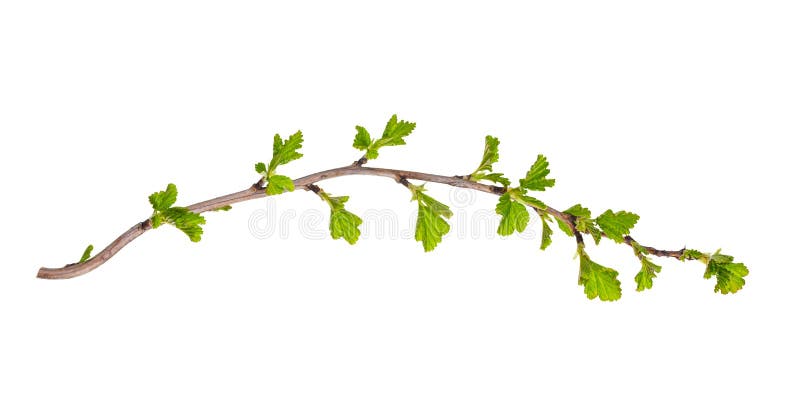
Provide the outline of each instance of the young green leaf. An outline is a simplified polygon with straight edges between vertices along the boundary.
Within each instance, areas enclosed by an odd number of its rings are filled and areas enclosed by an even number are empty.
[[[700,260],[706,262],[709,256],[699,251],[692,249],[684,249],[679,259],[682,261],[691,260]]]
[[[637,285],[636,291],[643,291],[652,288],[653,284],[653,280],[661,270],[661,266],[654,264],[651,259],[647,257],[649,255],[649,251],[631,238],[629,245],[633,248],[634,253],[641,263],[641,268],[635,277]]]
[[[152,226],[154,229],[160,227],[164,222],[164,216],[159,212],[155,212],[151,217],[151,222]]]
[[[552,220],[550,216],[542,211],[538,211],[542,224],[542,235],[540,249],[545,250],[552,242],[552,237],[553,231],[548,222]]]
[[[333,239],[343,238],[350,244],[355,244],[359,238],[360,234],[359,225],[362,225],[362,219],[358,216],[344,209],[339,210],[332,210],[330,218],[330,231]]]
[[[427,207],[420,203],[418,207],[418,214],[415,233],[415,240],[422,242],[425,252],[430,252],[442,241],[442,237],[449,232],[450,227],[444,217],[434,212],[431,208]]]
[[[520,180],[520,185],[523,189],[538,191],[544,191],[546,188],[554,186],[556,180],[546,178],[550,171],[548,167],[549,165],[546,158],[542,155],[538,155],[537,159],[531,167],[526,175],[526,177]]]
[[[743,263],[731,263],[727,264],[720,264],[715,273],[717,280],[714,291],[723,293],[721,294],[735,293],[741,289],[745,285],[745,281],[744,277],[750,273],[748,269]]]
[[[527,226],[530,216],[525,206],[513,199],[510,192],[508,192],[500,196],[499,200],[496,206],[496,213],[502,217],[497,232],[503,236],[508,236],[514,233],[514,231],[523,232]]]
[[[591,219],[591,211],[588,209],[583,207],[579,204],[576,204],[563,212],[575,217],[575,226],[578,231],[583,233],[590,234],[594,240],[597,245],[602,238],[602,232],[596,225],[595,220]],[[566,232],[570,230],[569,236],[572,236],[572,233],[568,226],[564,223],[560,223],[559,226]]]
[[[356,243],[360,235],[360,231],[359,227],[362,223],[362,219],[358,216],[348,211],[344,208],[344,204],[349,200],[349,196],[331,196],[320,190],[319,193],[320,197],[329,204],[331,211],[329,228],[333,239],[338,239],[343,238],[351,245]]]
[[[364,127],[360,126],[356,126],[357,133],[354,139],[353,146],[355,149],[366,151],[369,147],[372,142],[372,140],[368,132]]]
[[[621,296],[621,284],[617,278],[618,272],[610,268],[598,264],[591,260],[584,250],[582,245],[578,251],[580,259],[580,264],[579,285],[583,285],[585,294],[590,300],[599,297],[601,301],[611,301],[618,300]]]
[[[177,198],[177,189],[174,184],[169,184],[165,191],[157,192],[149,196],[150,202],[154,210],[153,214],[150,219],[153,228],[157,228],[165,223],[172,224],[186,234],[194,242],[198,242],[201,238],[203,231],[200,226],[206,222],[204,217],[183,207],[172,207]]]
[[[78,263],[82,263],[90,259],[92,251],[93,251],[93,245],[89,244],[83,253]]]
[[[228,211],[232,209],[232,206],[230,205],[225,205],[212,210],[216,212],[223,211]]]
[[[580,204],[576,204],[563,211],[563,213],[569,214],[578,218],[591,218],[591,212],[589,209],[585,208]]]
[[[176,202],[177,198],[177,189],[175,185],[171,183],[169,183],[164,191],[155,192],[149,196],[149,200],[154,211],[163,211],[171,207]]]
[[[499,158],[499,138],[488,135],[485,138],[485,146],[482,159],[478,167],[473,173],[484,172],[493,172],[492,168],[494,163],[498,162]]]
[[[537,209],[542,210],[547,210],[547,205],[543,202],[533,197],[526,195],[520,195],[516,197],[520,200],[520,201]]]
[[[599,244],[602,238],[602,231],[598,228],[593,220],[589,219],[580,219],[577,224],[577,228],[582,232],[590,234],[595,242],[595,244]]]
[[[565,233],[567,236],[572,237],[574,236],[574,233],[569,225],[561,219],[559,218],[556,219],[557,225],[561,231]]]
[[[171,224],[185,233],[189,237],[191,241],[196,242],[200,241],[203,231],[201,225],[205,223],[205,219],[202,215],[192,212],[186,208],[182,207],[172,207],[162,212],[167,222]]]
[[[475,181],[486,180],[495,183],[500,184],[506,187],[510,186],[510,180],[501,173],[478,173],[470,175],[470,180]]]
[[[298,152],[302,146],[303,141],[302,132],[298,131],[285,140],[278,134],[275,134],[273,144],[273,155],[268,166],[262,162],[255,163],[254,170],[262,176],[262,180],[265,184],[265,193],[268,195],[276,195],[281,193],[294,191],[294,185],[291,178],[283,175],[277,175],[275,172],[278,166],[286,164],[303,156],[303,154]]]
[[[284,192],[292,192],[295,188],[292,179],[286,176],[280,175],[271,175],[267,180],[265,191],[267,195],[275,195],[280,194]]]
[[[279,134],[275,134],[273,145],[273,155],[268,167],[267,174],[269,176],[273,175],[277,167],[288,163],[294,160],[301,158],[304,154],[297,152],[302,146],[303,140],[302,131],[297,131],[284,141]]]
[[[635,277],[637,285],[636,291],[643,291],[652,288],[653,284],[653,280],[661,270],[661,266],[657,265],[650,259],[644,256],[643,255],[640,259],[642,265],[640,270]]]
[[[708,258],[706,270],[704,274],[704,278],[708,278],[715,276],[717,280],[714,290],[723,294],[734,293],[738,291],[745,285],[745,281],[744,277],[749,274],[748,268],[742,263],[734,263],[734,257],[728,255],[720,254],[720,249]]]
[[[403,120],[398,120],[397,116],[395,113],[389,120],[386,125],[381,139],[377,140],[380,146],[387,146],[402,145],[406,144],[404,138],[412,132],[415,128],[416,124],[412,122],[408,122]]]
[[[493,164],[499,160],[499,140],[495,137],[487,135],[485,139],[485,146],[482,159],[478,167],[468,178],[473,181],[486,180],[506,186],[506,187],[510,185],[510,181],[501,173],[492,173]]]
[[[353,144],[354,148],[365,151],[365,157],[370,160],[375,159],[379,156],[379,149],[385,146],[394,146],[406,144],[405,139],[414,129],[416,125],[415,123],[402,120],[398,120],[397,116],[395,113],[389,120],[386,125],[381,138],[376,139],[372,139],[368,132],[364,127],[356,126],[357,132]]]
[[[262,162],[259,162],[255,164],[255,171],[259,174],[266,179],[268,176],[266,164]]]
[[[412,192],[412,200],[418,201],[418,213],[415,234],[415,239],[422,243],[425,252],[432,251],[442,241],[442,237],[449,232],[450,227],[446,219],[451,217],[453,213],[448,206],[423,193],[425,187],[409,184],[409,188]]]
[[[633,213],[621,211],[615,213],[610,210],[609,209],[596,218],[596,223],[608,237],[618,243],[622,243],[624,241],[624,237],[630,234],[630,231],[635,225],[639,219],[639,216]]]

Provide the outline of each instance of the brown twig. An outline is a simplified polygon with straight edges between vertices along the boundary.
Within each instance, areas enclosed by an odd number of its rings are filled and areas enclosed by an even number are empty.
[[[351,165],[326,170],[308,175],[294,180],[296,189],[314,190],[315,184],[323,180],[352,175],[365,175],[387,177],[400,182],[410,179],[448,185],[455,187],[474,190],[496,195],[501,195],[506,192],[506,188],[498,186],[479,183],[460,176],[447,176],[404,170],[367,167],[363,167],[363,158]],[[79,276],[94,270],[106,262],[125,246],[152,227],[148,219],[133,226],[96,255],[82,263],[71,264],[61,268],[41,268],[36,276],[44,279],[65,279]],[[201,213],[214,210],[237,203],[264,197],[264,186],[260,180],[247,189],[190,205],[188,209],[196,213]],[[543,211],[567,224],[576,233],[574,217],[548,206]],[[645,246],[649,254],[664,257],[680,258],[684,250],[667,251]],[[625,243],[631,246],[634,241],[630,236],[625,238]]]

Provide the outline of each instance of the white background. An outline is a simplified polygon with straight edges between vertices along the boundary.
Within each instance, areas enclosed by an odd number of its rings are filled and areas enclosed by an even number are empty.
[[[220,419],[601,418],[798,418],[797,274],[795,224],[800,77],[798,14],[790,1],[554,2],[477,4],[417,2],[162,2],[4,1],[0,7],[0,132],[3,197],[2,271],[0,283],[0,416],[4,419]],[[614,304],[587,300],[578,284],[573,241],[557,231],[552,248],[540,253],[538,222],[523,236],[502,239],[471,223],[493,223],[494,196],[452,195],[447,187],[430,186],[433,195],[454,206],[454,230],[434,253],[425,254],[414,240],[372,235],[353,247],[318,235],[325,221],[302,225],[297,220],[308,210],[325,213],[324,203],[307,191],[244,203],[225,214],[209,214],[203,241],[196,245],[170,226],[145,234],[94,273],[67,281],[35,280],[36,269],[75,261],[89,242],[100,248],[149,212],[147,195],[174,181],[183,205],[245,188],[254,181],[253,162],[270,159],[272,134],[304,130],[304,157],[282,170],[293,177],[354,161],[360,154],[350,147],[357,123],[378,134],[392,112],[419,124],[406,146],[384,150],[375,165],[452,174],[468,173],[477,165],[486,133],[501,138],[501,170],[517,180],[541,152],[550,159],[557,187],[538,196],[560,209],[579,202],[598,213],[608,208],[636,211],[642,218],[634,233],[641,242],[664,248],[724,249],[749,265],[747,285],[737,296],[715,294],[701,264],[659,260],[664,268],[651,291],[637,293],[632,279],[639,267],[629,248],[608,243],[588,249],[595,260],[620,270],[624,297]],[[352,196],[348,208],[357,213],[390,208],[406,230],[416,210],[406,189],[387,179],[339,179],[320,184],[331,193]],[[270,206],[280,214],[296,214],[284,236],[254,237],[248,222]]]

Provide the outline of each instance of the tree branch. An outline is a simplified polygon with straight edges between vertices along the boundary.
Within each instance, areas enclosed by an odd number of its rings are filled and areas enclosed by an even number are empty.
[[[485,184],[473,181],[460,176],[446,176],[406,170],[366,167],[360,165],[352,164],[347,166],[330,169],[308,175],[293,180],[296,189],[313,190],[316,183],[329,179],[346,176],[361,175],[377,176],[390,178],[402,183],[408,179],[448,185],[459,188],[469,189],[500,196],[506,192],[506,187]],[[82,263],[70,264],[61,268],[40,268],[36,277],[46,279],[66,279],[76,277],[92,271],[102,265],[129,243],[153,227],[149,219],[133,226],[96,255]],[[265,197],[263,181],[260,180],[247,189],[187,206],[194,213],[203,213],[241,202]],[[576,233],[574,216],[562,212],[548,206],[543,211],[567,224]],[[679,259],[683,254],[683,250],[667,251],[649,247],[643,247],[652,255]],[[636,241],[628,235],[624,242],[630,246]]]

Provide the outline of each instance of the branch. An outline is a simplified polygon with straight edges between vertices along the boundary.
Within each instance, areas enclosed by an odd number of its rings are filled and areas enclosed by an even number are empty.
[[[92,271],[107,261],[126,245],[145,232],[165,224],[170,224],[181,230],[193,241],[200,241],[206,220],[200,213],[217,210],[227,210],[233,204],[270,195],[276,195],[301,189],[311,191],[327,203],[331,210],[330,231],[333,239],[343,239],[352,245],[359,240],[362,218],[344,208],[349,196],[336,196],[323,191],[317,184],[328,179],[346,176],[363,175],[390,178],[406,187],[418,205],[415,238],[426,252],[434,250],[450,230],[448,219],[454,215],[449,207],[427,193],[424,185],[412,184],[410,180],[429,182],[478,191],[499,196],[495,211],[501,218],[497,233],[504,236],[524,231],[529,224],[531,213],[525,206],[532,208],[542,222],[542,238],[540,248],[544,251],[552,242],[553,229],[550,224],[554,219],[565,234],[575,238],[580,265],[578,284],[583,286],[587,298],[606,301],[617,300],[621,295],[621,284],[616,270],[594,262],[587,254],[584,237],[591,237],[597,245],[603,238],[629,246],[641,264],[641,269],[635,278],[638,291],[649,289],[661,268],[651,260],[651,256],[700,261],[706,265],[705,278],[716,277],[715,291],[725,294],[738,292],[744,285],[747,267],[718,251],[712,254],[689,249],[664,250],[642,245],[629,235],[640,217],[632,212],[608,210],[593,218],[590,210],[578,204],[560,212],[530,194],[555,186],[555,179],[550,178],[549,161],[541,154],[515,188],[503,173],[495,172],[493,166],[499,159],[499,139],[486,135],[483,156],[475,170],[468,175],[447,176],[406,170],[366,167],[366,163],[377,158],[384,148],[406,144],[406,137],[415,129],[416,123],[400,120],[393,114],[380,137],[373,136],[363,127],[357,125],[352,147],[364,152],[362,157],[349,165],[326,170],[295,179],[279,174],[279,167],[302,157],[303,134],[299,130],[285,139],[278,134],[274,136],[272,160],[255,164],[255,170],[261,177],[247,189],[184,207],[175,206],[178,193],[174,183],[148,197],[153,210],[150,218],[133,226],[95,256],[90,257],[93,246],[89,244],[79,262],[60,268],[40,268],[38,277],[48,279],[72,278]]]
[[[469,189],[499,196],[507,191],[506,187],[490,185],[464,179],[459,176],[448,176],[405,170],[356,166],[351,165],[321,171],[298,178],[293,181],[297,189],[310,190],[310,186],[325,180],[346,176],[363,175],[386,177],[400,182],[404,179],[408,179],[448,185],[460,188]],[[96,255],[83,263],[71,264],[61,268],[40,268],[36,277],[44,279],[64,279],[73,278],[90,272],[102,265],[133,240],[153,227],[149,219],[133,226]],[[247,189],[193,204],[187,207],[191,212],[200,213],[216,210],[223,207],[246,201],[265,197],[265,189],[260,181]],[[574,228],[573,216],[547,206],[545,212]],[[648,247],[653,255],[680,258],[682,251],[665,251]]]

